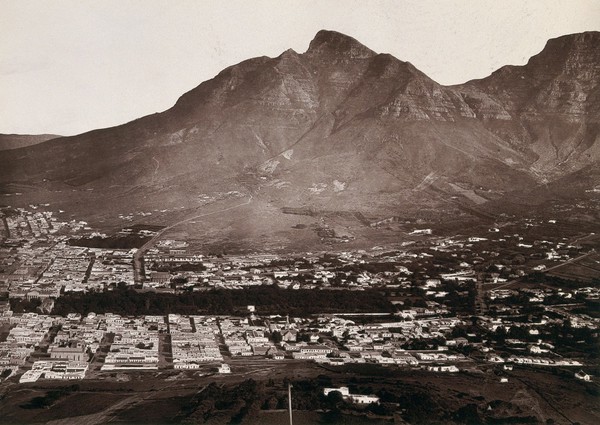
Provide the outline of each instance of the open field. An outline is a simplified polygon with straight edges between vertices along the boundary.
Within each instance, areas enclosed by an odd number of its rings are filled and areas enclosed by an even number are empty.
[[[593,254],[565,264],[555,268],[547,273],[549,275],[571,280],[578,280],[586,282],[590,282],[594,279],[600,279],[600,254]]]
[[[243,414],[241,424],[283,423],[287,420],[285,379],[292,381],[295,423],[325,423],[376,424],[392,423],[391,416],[378,418],[360,411],[327,412],[306,408],[325,386],[348,386],[357,392],[379,394],[388,402],[397,403],[403,416],[414,421],[453,423],[464,422],[465,413],[494,424],[495,418],[509,418],[517,423],[532,421],[543,424],[550,419],[556,424],[597,423],[600,419],[600,407],[597,403],[598,384],[574,380],[571,372],[552,371],[520,368],[507,372],[488,364],[457,374],[442,374],[410,369],[387,368],[373,365],[361,365],[339,368],[331,367],[325,368],[308,362],[275,362],[241,359],[231,361],[233,373],[229,375],[203,374],[206,372],[178,371],[131,373],[129,381],[118,381],[119,374],[101,374],[108,378],[79,381],[78,389],[61,398],[47,409],[26,409],[22,407],[34,397],[43,395],[48,391],[68,386],[67,384],[49,381],[20,385],[5,383],[0,394],[0,423],[47,423],[55,425],[121,423],[172,423],[203,418],[210,424],[227,424],[240,408],[249,403],[241,389],[251,383],[253,405],[258,406]],[[223,403],[216,398],[208,411],[206,401],[213,397],[206,391],[223,393]],[[279,402],[265,411],[268,397]],[[508,383],[500,383],[501,376],[508,378]],[[232,399],[228,405],[224,398]]]

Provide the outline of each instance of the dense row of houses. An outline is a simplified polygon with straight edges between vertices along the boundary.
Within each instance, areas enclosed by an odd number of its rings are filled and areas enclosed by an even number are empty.
[[[108,371],[156,370],[160,368],[198,369],[203,365],[221,365],[222,373],[229,373],[230,369],[222,364],[225,357],[247,356],[261,359],[314,361],[334,366],[352,363],[369,363],[401,367],[419,367],[431,372],[448,373],[456,372],[474,360],[451,348],[472,345],[466,337],[449,338],[454,326],[463,323],[457,318],[433,318],[364,324],[359,324],[347,319],[329,315],[308,319],[273,316],[262,318],[252,314],[248,317],[189,316],[174,314],[163,316],[126,317],[110,313],[99,315],[91,313],[84,317],[72,313],[65,317],[51,316],[32,313],[16,314],[9,312],[1,316],[1,322],[10,327],[6,340],[0,343],[0,368],[13,370],[25,368],[27,359],[44,342],[48,355],[36,362],[21,378],[21,382],[32,382],[38,379],[81,379],[85,377],[89,362],[102,346],[108,347],[101,370]],[[562,366],[581,367],[582,363],[572,359],[516,355],[504,357],[494,352],[491,347],[479,344],[479,351],[487,352],[487,361],[493,363],[527,366]],[[424,336],[428,338],[433,335],[440,335],[444,344],[429,350],[401,348],[404,342]],[[166,337],[170,339],[170,362],[163,358]],[[227,353],[220,348],[221,342],[226,346]]]
[[[69,360],[56,360],[54,361],[38,361],[34,362],[30,370],[28,370],[20,377],[19,382],[22,383],[36,382],[39,378],[59,380],[83,380],[88,369],[88,363]]]
[[[159,357],[159,325],[164,324],[164,318],[153,316],[148,318],[144,317],[140,318],[126,318],[116,315],[110,314],[105,318],[106,328],[106,332],[113,335],[113,341],[105,358],[102,370],[153,370],[158,369]]]
[[[133,253],[129,250],[110,250],[75,247],[68,244],[69,237],[80,232],[90,232],[91,228],[84,222],[71,221],[67,222],[57,220],[50,211],[31,211],[17,208],[12,214],[0,214],[1,245],[0,250],[0,296],[7,294],[10,299],[41,300],[45,311],[51,311],[54,300],[66,292],[78,292],[101,291],[119,282],[133,282],[133,272],[132,265]],[[37,205],[30,208],[37,209]]]
[[[220,331],[215,318],[207,316],[184,316],[171,313],[168,317],[173,363],[174,369],[198,369],[203,364],[223,361],[223,357],[220,351],[219,344]]]

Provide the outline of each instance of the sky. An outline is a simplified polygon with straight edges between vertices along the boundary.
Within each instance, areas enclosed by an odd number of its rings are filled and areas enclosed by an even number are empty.
[[[456,84],[486,76],[504,64],[521,65],[542,49],[549,38],[582,31],[600,30],[600,1],[596,0],[345,0],[244,0],[240,1],[120,0],[89,1],[85,0],[0,0],[0,133],[72,135],[95,129],[118,125],[149,114],[166,110],[184,93],[213,77],[226,67],[255,56],[276,57],[288,48],[304,53],[318,29],[336,30],[353,37],[376,52],[389,53],[412,64],[441,84]]]

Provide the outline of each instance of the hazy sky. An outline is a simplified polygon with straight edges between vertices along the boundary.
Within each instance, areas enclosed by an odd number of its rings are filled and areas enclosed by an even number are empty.
[[[439,83],[454,84],[486,76],[504,64],[522,64],[543,48],[548,38],[588,30],[600,30],[600,0],[552,0],[370,1],[310,0],[178,1],[174,0],[54,1],[0,0],[0,133],[54,133],[69,135],[118,124],[171,107],[180,95],[215,75],[224,68],[248,58],[265,55],[274,57],[290,47],[304,53],[318,29],[335,30],[350,35],[377,52],[386,52],[410,62]]]

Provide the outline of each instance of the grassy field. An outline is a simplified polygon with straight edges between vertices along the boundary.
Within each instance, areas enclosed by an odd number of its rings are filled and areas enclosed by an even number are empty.
[[[548,275],[570,280],[577,280],[585,282],[590,282],[594,279],[600,279],[600,254],[594,254],[556,268],[548,272]]]

